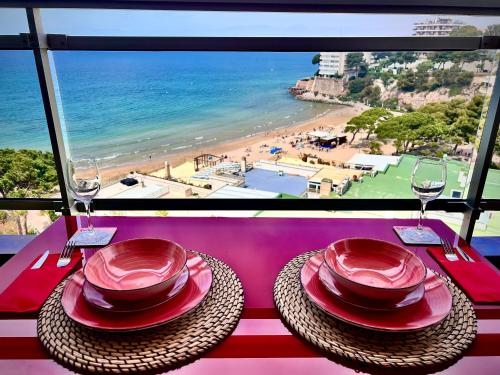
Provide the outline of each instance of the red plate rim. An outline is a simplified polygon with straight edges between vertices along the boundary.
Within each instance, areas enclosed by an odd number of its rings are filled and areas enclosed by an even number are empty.
[[[143,310],[134,312],[108,312],[91,306],[85,299],[82,288],[84,279],[82,270],[77,271],[68,281],[64,287],[61,297],[61,303],[64,311],[69,318],[79,324],[93,330],[111,332],[130,332],[143,330],[159,326],[173,321],[181,317],[190,312],[201,304],[205,299],[211,289],[213,281],[213,272],[209,264],[197,254],[187,250],[188,258],[187,264],[190,274],[188,281],[182,291],[174,297],[165,303],[147,310]],[[148,319],[148,314],[158,314],[163,309],[168,313],[168,307],[173,303],[177,302],[187,294],[192,291],[196,291],[201,284],[204,288],[199,295],[199,299],[194,305],[185,307],[180,313],[174,314],[169,314],[168,318],[147,323],[142,322],[140,315]],[[68,298],[72,304],[73,308],[79,303],[84,305],[84,309],[90,311],[90,316],[109,316],[105,326],[96,324],[92,324],[91,319],[79,319],[69,311]],[[130,324],[126,325],[129,321],[126,316],[138,319],[143,323]],[[77,289],[77,296],[68,296],[70,288]],[[112,326],[116,323],[116,319],[121,319],[122,323],[126,319],[124,324]],[[192,268],[199,263],[197,269],[194,273]],[[79,277],[82,279],[78,281],[74,279]],[[198,277],[198,285],[194,280]],[[184,298],[192,297],[188,295]],[[96,319],[92,322],[96,323]]]
[[[185,266],[182,273],[179,275],[179,279],[184,278],[186,280],[181,280],[180,285],[176,286],[161,299],[153,297],[140,302],[144,305],[138,308],[125,308],[119,305],[133,305],[133,302],[112,301],[108,302],[106,297],[97,289],[93,288],[92,284],[85,281],[82,290],[84,297],[88,303],[95,307],[103,310],[103,311],[120,313],[123,312],[135,312],[149,309],[160,305],[168,301],[173,298],[183,290],[189,278],[189,268]],[[97,303],[92,302],[93,298],[86,295],[86,284],[88,284],[88,288],[94,289],[95,293],[101,294],[103,302],[109,304],[109,308]],[[117,307],[112,307],[114,302]],[[187,272],[187,276],[183,275]]]
[[[384,306],[380,307],[376,306],[370,306],[362,300],[367,300],[366,298],[358,297],[354,294],[350,295],[346,291],[347,296],[342,296],[342,293],[335,284],[339,283],[331,276],[327,263],[323,261],[318,271],[318,275],[321,282],[326,289],[336,297],[350,304],[359,308],[363,308],[375,311],[383,311],[392,310],[405,307],[418,302],[423,297],[423,293],[417,300],[412,301],[417,297],[412,297],[413,293],[417,294],[424,287],[423,283],[413,292],[409,293],[405,298],[400,301],[396,302],[391,306]],[[349,297],[353,297],[362,301],[349,300]],[[325,280],[326,275],[332,279],[331,281]],[[381,304],[385,303],[382,299]]]
[[[406,314],[428,300],[425,293],[422,300],[413,305],[391,311],[380,311],[375,315],[373,310],[360,308],[343,301],[339,298],[332,295],[328,292],[319,279],[318,272],[319,266],[324,259],[322,251],[310,257],[303,265],[300,271],[300,278],[302,289],[309,300],[316,306],[329,315],[346,323],[366,329],[377,331],[390,332],[414,332],[439,324],[447,317],[451,310],[452,306],[452,297],[448,288],[442,279],[432,272],[428,272],[428,277],[424,283],[429,286],[432,282],[438,285],[432,289],[440,288],[446,294],[447,302],[447,307],[442,309],[447,312],[438,315],[440,319],[435,319],[425,324],[421,324],[417,326],[404,328],[394,326],[390,327],[379,324],[368,324],[365,322],[353,321],[337,313],[328,310],[317,299],[320,297],[330,301],[335,301],[334,305],[339,309],[349,313],[360,314],[367,314],[372,317],[379,317],[385,314]],[[312,283],[317,289],[321,288],[321,291],[316,291],[317,295],[311,295],[309,290],[308,285],[303,285],[307,282]],[[309,272],[308,276],[305,272]]]

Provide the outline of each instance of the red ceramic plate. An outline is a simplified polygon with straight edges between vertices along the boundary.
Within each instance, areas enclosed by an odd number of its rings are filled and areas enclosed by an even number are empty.
[[[394,302],[400,301],[407,295],[419,287],[426,278],[426,267],[418,256],[403,248],[389,242],[379,240],[360,238],[352,238],[338,241],[330,245],[325,252],[325,261],[333,276],[342,287],[365,298],[388,300]]]
[[[180,276],[176,280],[174,285],[163,293],[157,296],[153,296],[153,298],[144,299],[130,302],[128,301],[118,301],[108,298],[98,290],[92,287],[92,285],[85,281],[83,287],[83,292],[85,299],[95,307],[114,312],[130,312],[148,309],[164,303],[175,296],[182,290],[189,278],[189,270],[186,266]]]
[[[312,302],[327,313],[341,320],[354,325],[374,330],[398,332],[419,330],[441,322],[450,312],[452,304],[452,297],[445,283],[432,272],[428,272],[424,284],[425,292],[423,298],[418,302],[406,307],[389,311],[375,311],[357,307],[334,296],[324,287],[319,278],[318,271],[324,259],[323,253],[318,253],[305,262],[301,270],[301,282],[306,294]]]
[[[189,278],[181,292],[165,303],[147,310],[132,312],[123,312],[117,313],[94,308],[85,299],[83,294],[84,276],[82,271],[77,271],[67,283],[64,289],[61,300],[65,313],[76,322],[93,329],[115,331],[131,331],[149,328],[160,325],[173,320],[187,313],[199,305],[206,296],[210,289],[212,281],[212,272],[210,266],[199,256],[191,252],[187,252],[187,265],[189,272]]]
[[[333,294],[344,301],[356,306],[363,308],[375,310],[391,310],[411,305],[421,300],[425,290],[423,282],[419,287],[399,301],[372,300],[367,298],[363,298],[355,294],[350,292],[341,286],[332,275],[325,262],[322,262],[318,272],[318,275],[323,285]]]
[[[167,289],[171,288],[182,271],[186,263],[186,252],[181,246],[171,241],[160,239],[133,239],[112,244],[95,253],[84,266],[85,279],[108,298],[115,300],[125,300],[130,301],[152,297],[162,293]]]

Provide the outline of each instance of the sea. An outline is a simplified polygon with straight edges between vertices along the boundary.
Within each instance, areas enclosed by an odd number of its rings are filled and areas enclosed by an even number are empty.
[[[58,51],[51,53],[52,65],[57,77],[56,86],[59,99],[58,106],[63,118],[63,131],[69,154],[73,157],[94,157],[105,167],[143,161],[186,150],[196,150],[222,142],[290,126],[321,115],[336,107],[328,104],[299,101],[288,93],[288,88],[294,85],[297,79],[311,76],[317,68],[311,62],[313,53],[233,52],[124,52]],[[51,150],[32,51],[0,51],[0,148]]]

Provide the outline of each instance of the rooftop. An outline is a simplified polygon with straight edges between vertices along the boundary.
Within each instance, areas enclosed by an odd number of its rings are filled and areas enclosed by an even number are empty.
[[[385,173],[390,165],[396,166],[399,164],[401,157],[399,156],[378,155],[364,154],[356,154],[346,163],[352,164],[369,166],[373,166],[376,171]]]

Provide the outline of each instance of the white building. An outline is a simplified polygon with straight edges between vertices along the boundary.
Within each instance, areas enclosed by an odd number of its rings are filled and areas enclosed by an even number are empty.
[[[320,52],[319,76],[325,76],[342,75],[344,74],[346,54],[345,52]]]
[[[343,75],[346,71],[346,67],[345,65],[347,53],[345,52],[320,52],[320,58],[319,75],[324,76]],[[368,66],[374,63],[374,58],[372,52],[363,52],[363,58]]]
[[[454,19],[448,18],[439,17],[437,18],[428,20],[421,22],[414,23],[414,36],[449,36],[451,32],[460,27],[464,25],[462,22],[453,20]]]

